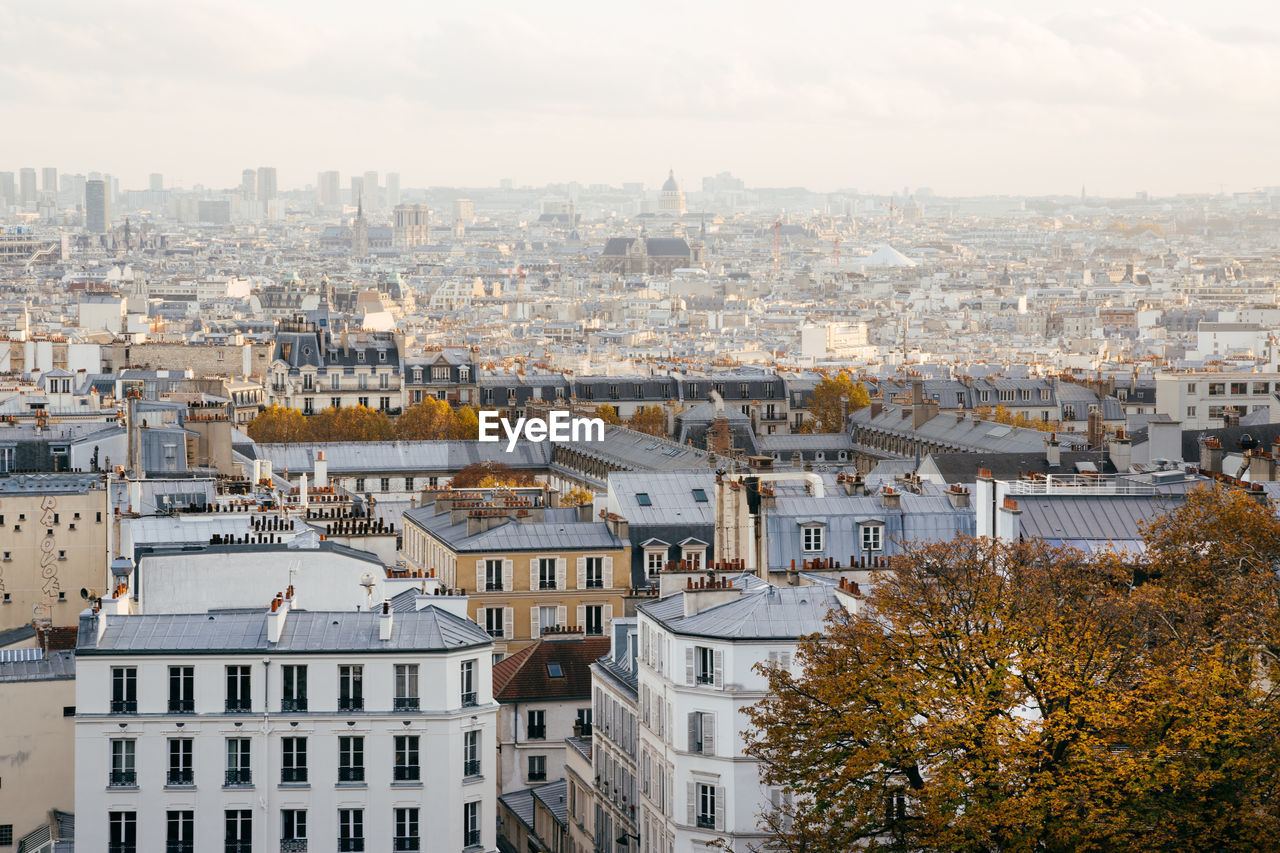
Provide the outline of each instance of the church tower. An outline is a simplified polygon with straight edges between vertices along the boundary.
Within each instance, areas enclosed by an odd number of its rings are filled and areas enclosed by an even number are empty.
[[[686,210],[685,196],[674,177],[674,171],[670,169],[668,178],[662,187],[659,199],[659,213],[676,216],[681,216],[685,214]]]
[[[362,258],[367,256],[369,252],[368,233],[368,225],[363,216],[362,195],[358,197],[358,209],[357,216],[353,223],[351,231],[351,252],[354,257]]]

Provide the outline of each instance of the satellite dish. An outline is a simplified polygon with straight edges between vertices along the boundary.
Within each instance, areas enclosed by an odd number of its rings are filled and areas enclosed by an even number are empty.
[[[361,574],[360,585],[371,591],[375,582],[374,575],[369,572]]]

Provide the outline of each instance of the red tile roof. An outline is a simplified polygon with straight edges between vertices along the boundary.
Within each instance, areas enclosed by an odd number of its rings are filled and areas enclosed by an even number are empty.
[[[606,637],[589,637],[580,639],[560,639],[552,641],[542,639],[494,665],[493,672],[495,698],[502,702],[587,698],[591,693],[591,676],[589,666],[595,661],[609,653],[611,641]],[[559,663],[563,675],[559,678],[549,675],[548,664]]]

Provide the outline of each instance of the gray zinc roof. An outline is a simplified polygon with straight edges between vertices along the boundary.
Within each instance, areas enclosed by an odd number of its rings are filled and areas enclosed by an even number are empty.
[[[677,634],[733,640],[773,640],[794,639],[824,631],[826,617],[830,610],[841,605],[827,586],[779,587],[763,584],[749,587],[739,598],[704,610],[688,617],[683,617],[683,591],[654,603],[640,604],[638,608]]]

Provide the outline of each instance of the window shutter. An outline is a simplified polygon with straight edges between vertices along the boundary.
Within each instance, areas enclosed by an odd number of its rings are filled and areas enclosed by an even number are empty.
[[[476,585],[474,589],[477,593],[482,592],[486,589],[485,560],[479,558],[476,562]]]
[[[540,637],[540,615],[538,606],[534,606],[530,608],[530,634],[531,638],[536,639]]]
[[[581,556],[576,559],[577,575],[577,589],[581,590],[586,588],[586,557]]]
[[[695,649],[691,646],[686,648],[686,685],[694,685],[694,659]]]
[[[567,608],[564,606],[559,606],[557,609],[556,623],[558,627],[563,628],[567,626]]]
[[[696,823],[695,815],[696,813],[696,798],[697,794],[695,782],[687,782],[688,806],[688,825],[693,827]]]
[[[539,589],[539,560],[536,558],[530,558],[529,565],[530,576],[529,589],[532,591]]]
[[[723,652],[718,650],[713,652],[714,660],[714,670],[713,674],[715,687],[719,688],[723,688]]]
[[[699,716],[698,712],[690,712],[688,715],[688,733],[687,750],[690,752],[698,752],[698,730]]]
[[[567,589],[567,561],[564,557],[556,558],[556,577],[555,582],[557,590],[563,590]]]
[[[609,636],[612,636],[612,630],[611,625],[613,618],[613,605],[605,605],[603,609],[603,613],[602,628],[604,633]]]
[[[514,608],[510,607],[504,607],[503,612],[504,628],[503,626],[504,639],[509,640],[513,639],[514,635]]]
[[[725,793],[725,788],[721,786],[716,786],[715,791],[715,830],[724,830],[726,802]]]
[[[503,589],[511,592],[514,588],[514,570],[513,560],[507,559],[503,559]]]
[[[613,574],[613,558],[610,556],[605,556],[603,562],[603,586],[608,589],[614,587]]]
[[[715,734],[715,715],[711,713],[702,714],[701,722],[702,726],[702,753],[709,755],[715,755],[715,750],[714,740]]]
[[[585,631],[586,627],[586,605],[578,605],[576,610],[577,614],[577,626],[581,628]]]

